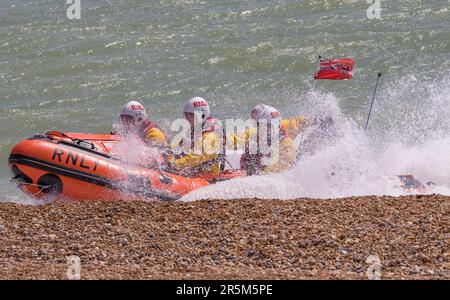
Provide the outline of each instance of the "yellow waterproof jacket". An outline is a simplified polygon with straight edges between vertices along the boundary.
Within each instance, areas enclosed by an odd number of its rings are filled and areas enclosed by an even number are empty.
[[[214,130],[203,132],[199,141],[197,141],[200,153],[196,153],[198,149],[194,149],[192,144],[190,153],[182,154],[180,157],[170,156],[169,161],[177,170],[180,174],[187,176],[210,175],[220,175],[221,169],[221,163],[219,157],[222,141]],[[176,148],[180,145],[172,145],[172,149]]]
[[[282,136],[280,139],[278,154],[271,159],[271,163],[267,165],[260,165],[259,174],[278,173],[288,170],[294,165],[296,158],[296,147],[293,139],[307,126],[308,122],[306,118],[302,116],[298,116],[291,119],[283,119],[281,123],[281,132]],[[256,128],[247,128],[243,133],[232,136],[230,140],[234,147],[234,150],[245,150],[244,148],[248,143],[257,133]],[[245,165],[245,160],[249,158],[244,154],[241,160],[241,167]]]
[[[151,128],[145,131],[144,141],[147,143],[153,144],[159,146],[167,146],[167,139],[164,133],[158,128]]]
[[[262,166],[260,174],[278,173],[283,172],[290,169],[294,165],[296,157],[296,148],[293,139],[288,136],[280,141],[279,147],[279,151],[278,156],[273,157],[272,163],[266,166]]]
[[[307,118],[303,116],[297,116],[291,119],[283,119],[281,123],[281,127],[287,134],[289,136],[293,139],[302,131],[308,126],[309,122]]]
[[[138,130],[139,135],[145,143],[151,146],[162,146],[164,147],[168,145],[166,136],[161,129],[158,128],[156,124],[147,119],[141,125]]]
[[[296,148],[293,139],[288,136],[281,138],[278,148],[278,151],[273,153],[270,158],[270,163],[265,165],[260,163],[262,158],[258,158],[256,163],[259,170],[258,174],[280,173],[285,171],[289,169],[294,165],[296,158]],[[241,159],[241,167],[246,168],[248,162],[251,158],[247,153],[247,148]],[[252,138],[252,133],[257,131],[249,130],[245,133],[247,141]],[[247,146],[248,144],[246,141],[245,143]]]
[[[283,119],[281,122],[281,128],[285,133],[286,135],[293,139],[302,131],[309,125],[309,120],[304,116],[297,116],[290,119]],[[245,132],[231,136],[230,139],[231,144],[234,145],[234,149],[240,149],[239,145],[243,145],[244,140],[248,140],[250,136],[256,133],[256,128],[246,128]]]

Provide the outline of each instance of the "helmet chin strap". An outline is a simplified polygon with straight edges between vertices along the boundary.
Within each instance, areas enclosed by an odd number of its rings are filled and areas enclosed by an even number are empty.
[[[202,114],[202,128],[205,123],[206,123],[207,119],[205,115],[206,114]]]

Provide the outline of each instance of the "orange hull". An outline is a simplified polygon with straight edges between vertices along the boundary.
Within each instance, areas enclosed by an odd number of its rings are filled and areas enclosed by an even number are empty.
[[[144,199],[175,200],[196,189],[209,185],[214,181],[243,176],[240,172],[226,174],[221,178],[189,178],[159,170],[155,170],[138,167],[132,168],[124,168],[119,161],[109,156],[109,151],[114,144],[119,142],[119,137],[112,135],[106,135],[71,133],[62,133],[53,131],[43,135],[37,135],[27,140],[21,141],[12,149],[9,159],[9,165],[13,178],[17,182],[20,189],[35,198],[39,199],[48,197],[75,200],[131,200]]]

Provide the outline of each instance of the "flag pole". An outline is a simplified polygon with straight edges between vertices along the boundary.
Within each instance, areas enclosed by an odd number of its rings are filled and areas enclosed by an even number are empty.
[[[367,131],[368,125],[370,119],[373,106],[376,96],[379,84],[379,81],[382,75],[382,73],[378,73],[378,75],[377,79],[373,96],[370,106],[368,115],[365,126],[365,131]]]
[[[318,58],[318,67],[314,73],[314,76],[312,89],[314,92],[315,88],[316,78],[315,78],[318,71],[319,69],[320,71],[320,61],[322,57],[322,56],[319,55]]]

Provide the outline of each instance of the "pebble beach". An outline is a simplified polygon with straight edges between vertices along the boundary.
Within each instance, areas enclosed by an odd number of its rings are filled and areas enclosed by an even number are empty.
[[[298,199],[289,201],[248,199],[236,200],[205,200],[185,203],[139,202],[56,202],[44,205],[0,204],[0,279],[68,279],[68,256],[80,257],[80,279],[375,279],[450,279],[449,250],[449,209],[450,197],[432,195],[427,196],[379,197],[357,197],[335,200]]]

